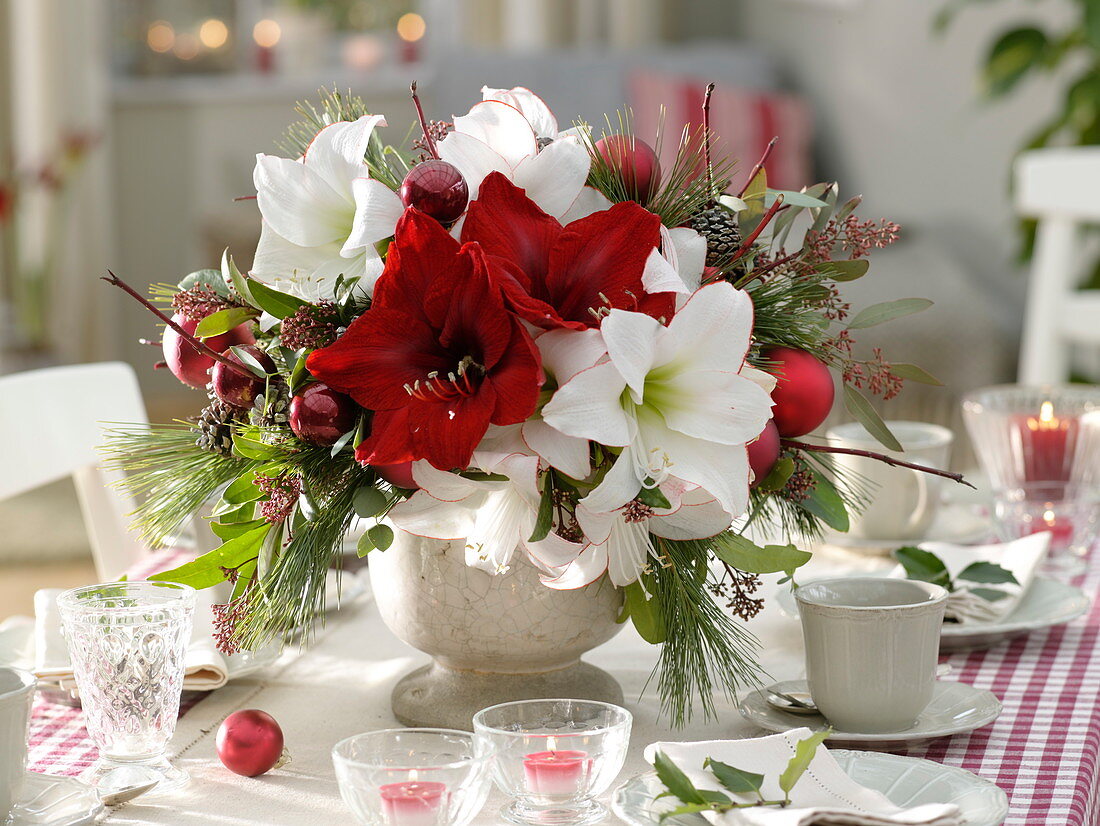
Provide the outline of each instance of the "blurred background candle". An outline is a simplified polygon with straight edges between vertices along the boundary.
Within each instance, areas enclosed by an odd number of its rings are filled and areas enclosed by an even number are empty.
[[[414,779],[409,781],[386,784],[379,787],[385,822],[391,826],[436,826],[446,797],[447,786],[443,783],[431,781],[419,781]]]
[[[1068,481],[1070,477],[1071,463],[1077,430],[1076,418],[1057,417],[1052,400],[1043,400],[1038,413],[1026,416],[1019,431],[1024,478],[1024,482]]]
[[[548,750],[527,754],[524,759],[524,772],[528,790],[536,794],[545,795],[574,795],[583,785],[591,762],[586,752],[577,750],[556,750],[555,738],[551,737],[547,741]]]

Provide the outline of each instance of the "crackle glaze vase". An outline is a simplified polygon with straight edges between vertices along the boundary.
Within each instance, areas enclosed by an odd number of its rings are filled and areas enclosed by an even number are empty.
[[[371,554],[369,570],[376,601],[385,624],[404,642],[432,656],[432,662],[402,677],[392,693],[394,715],[405,725],[471,729],[471,716],[481,708],[511,700],[564,697],[622,703],[622,689],[608,673],[580,660],[582,654],[612,638],[622,627],[616,620],[622,608],[622,592],[604,579],[578,590],[558,591],[542,586],[536,567],[518,550],[507,573],[494,575],[466,566],[463,542],[421,538],[397,529],[393,544],[384,552]]]

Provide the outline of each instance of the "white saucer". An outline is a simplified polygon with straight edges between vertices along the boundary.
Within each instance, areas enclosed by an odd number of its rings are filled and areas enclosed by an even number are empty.
[[[936,681],[932,701],[911,728],[903,731],[872,734],[840,731],[834,731],[829,740],[842,742],[876,744],[921,741],[971,731],[993,722],[1001,713],[1002,705],[993,693],[963,683],[948,681]],[[822,715],[794,714],[777,709],[768,703],[765,689],[749,692],[737,706],[743,717],[762,728],[777,733],[804,726],[816,731],[826,730],[830,725]],[[808,692],[806,680],[778,682],[773,688],[787,694]]]
[[[105,809],[95,790],[73,778],[50,776],[27,771],[22,794],[13,811],[9,826],[83,826],[94,823],[97,816]]]
[[[1090,605],[1090,598],[1079,588],[1054,580],[1037,577],[1012,612],[1002,618],[990,623],[965,623],[945,622],[941,634],[940,651],[969,650],[990,647],[1013,637],[1032,631],[1068,623],[1085,613]],[[776,604],[785,616],[797,619],[799,615],[797,603],[790,589],[782,589],[776,593]]]
[[[997,786],[965,770],[922,759],[881,753],[829,749],[830,753],[846,773],[859,784],[882,793],[895,805],[906,808],[935,803],[953,803],[959,807],[965,826],[1000,826],[1009,812],[1007,795]],[[625,782],[613,792],[612,809],[619,818],[632,826],[711,826],[701,814],[680,815],[661,819],[661,813],[676,807],[680,802],[671,797],[657,797],[666,791],[654,772],[646,772]]]
[[[888,554],[897,548],[929,541],[947,542],[957,544],[971,544],[989,535],[991,528],[989,518],[976,512],[974,508],[967,505],[945,504],[939,510],[926,535],[920,539],[865,539],[846,533],[828,531],[822,541],[826,544],[865,554]]]

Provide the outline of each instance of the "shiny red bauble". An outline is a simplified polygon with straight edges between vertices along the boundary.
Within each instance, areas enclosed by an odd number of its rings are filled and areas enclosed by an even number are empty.
[[[312,383],[295,395],[290,402],[288,420],[289,427],[299,439],[316,445],[331,446],[356,425],[359,408],[349,396],[338,392],[321,383]]]
[[[372,465],[378,476],[390,484],[400,488],[415,490],[419,487],[412,475],[412,461],[394,464],[378,465]]]
[[[221,362],[216,362],[211,371],[211,383],[214,394],[224,403],[240,409],[248,409],[252,407],[257,396],[264,391],[266,380],[254,374],[246,366],[247,375],[229,367]],[[265,352],[253,345],[244,345],[241,349],[251,355],[270,374],[275,372],[275,363]],[[230,349],[222,354],[230,361],[243,366],[242,362]]]
[[[398,194],[405,207],[414,207],[440,222],[446,224],[457,220],[465,210],[469,199],[468,184],[457,168],[446,161],[431,159],[414,166],[403,179]]]
[[[215,362],[213,358],[200,352],[182,336],[170,327],[166,327],[162,337],[162,346],[163,356],[168,368],[177,379],[186,384],[197,389],[203,388],[210,380],[209,371]],[[204,343],[216,352],[220,352],[232,346],[254,343],[254,338],[247,324],[243,324],[225,333],[205,339]],[[198,323],[177,312],[171,319],[189,333],[193,335]]]
[[[788,438],[805,435],[822,424],[831,410],[835,394],[835,389],[832,375],[826,365],[808,352],[793,348],[775,347],[763,350],[760,356],[776,366],[768,366],[768,370],[777,378],[777,384],[771,395],[774,402],[772,413],[779,435]]]
[[[262,774],[284,763],[284,736],[279,724],[270,714],[257,709],[247,709],[232,713],[221,723],[216,736],[216,750],[219,758],[225,767],[238,775],[254,777]]]
[[[660,163],[654,150],[647,143],[632,136],[615,134],[606,136],[595,143],[595,149],[605,163],[617,172],[620,176],[626,191],[633,199],[644,205],[659,189],[661,177]]]
[[[757,486],[770,472],[778,460],[780,453],[780,438],[779,433],[773,421],[769,421],[757,439],[747,445],[749,465],[754,475],[753,487]]]

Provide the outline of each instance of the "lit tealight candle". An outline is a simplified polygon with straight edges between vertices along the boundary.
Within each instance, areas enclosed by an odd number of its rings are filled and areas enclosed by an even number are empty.
[[[1077,420],[1056,417],[1052,401],[1042,402],[1038,416],[1030,415],[1026,417],[1020,430],[1022,453],[1024,482],[1067,482],[1072,454],[1066,455],[1072,448],[1072,443],[1076,435]]]
[[[383,816],[388,826],[437,826],[447,795],[447,788],[445,783],[412,779],[408,781],[386,784],[379,787]]]
[[[549,750],[526,755],[524,759],[524,771],[527,788],[531,793],[548,796],[572,796],[584,791],[584,784],[592,762],[589,758],[587,752],[576,750],[556,750],[555,741],[551,736],[548,740]]]

